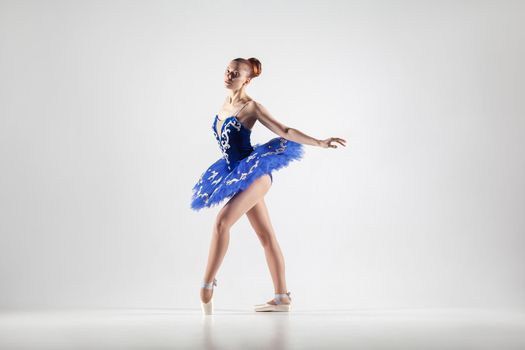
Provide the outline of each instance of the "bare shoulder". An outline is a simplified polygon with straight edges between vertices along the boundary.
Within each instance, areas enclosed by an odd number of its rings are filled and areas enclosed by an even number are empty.
[[[242,109],[241,107],[241,113],[245,114],[243,115],[248,115],[252,117],[257,115],[258,113],[258,108],[257,106],[258,102],[252,99],[248,101]]]
[[[269,112],[264,105],[263,106],[260,102],[253,100],[253,101],[249,106],[252,113],[258,118],[262,116],[270,114],[269,113]]]

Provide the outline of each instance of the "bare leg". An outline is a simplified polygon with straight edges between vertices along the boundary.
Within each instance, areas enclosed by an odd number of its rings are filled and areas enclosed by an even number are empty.
[[[218,213],[216,220],[214,224],[207,265],[204,277],[204,282],[212,282],[222,262],[228,248],[230,235],[230,229],[233,225],[243,215],[258,202],[261,200],[271,187],[271,178],[267,175],[263,175],[255,180],[249,187],[233,196]],[[211,299],[214,290],[201,288],[200,293],[202,301],[206,303]]]
[[[274,231],[265,202],[263,198],[246,213],[251,225],[255,231],[264,249],[267,262],[273,281],[275,293],[283,294],[287,292],[285,276],[285,261]],[[284,303],[291,303],[287,296],[280,299]],[[271,304],[277,304],[272,300],[267,302]]]

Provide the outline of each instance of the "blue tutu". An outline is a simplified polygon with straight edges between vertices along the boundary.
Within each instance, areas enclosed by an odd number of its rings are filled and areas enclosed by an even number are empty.
[[[278,170],[287,166],[291,161],[303,159],[304,149],[302,144],[280,137],[273,138],[265,143],[252,146],[250,142],[251,130],[243,126],[236,117],[232,116],[225,119],[219,135],[216,125],[219,117],[216,116],[212,125],[213,134],[218,142],[223,156],[202,173],[192,190],[191,207],[195,212],[205,207],[211,207],[216,205],[245,189],[256,179],[268,173],[273,181],[272,171]]]

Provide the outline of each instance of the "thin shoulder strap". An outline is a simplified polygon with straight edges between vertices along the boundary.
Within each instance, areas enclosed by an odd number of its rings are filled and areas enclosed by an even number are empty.
[[[242,106],[237,112],[234,116],[237,116],[240,111],[249,103],[253,100],[251,100],[249,101]]]

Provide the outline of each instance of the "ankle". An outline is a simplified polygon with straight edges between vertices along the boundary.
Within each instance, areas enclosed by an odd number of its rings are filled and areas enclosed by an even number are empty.
[[[213,295],[213,291],[215,286],[217,286],[217,279],[215,278],[210,282],[204,282],[201,284],[200,295],[201,301],[204,303],[208,303],[211,299]]]
[[[291,292],[288,292],[284,293],[275,293],[274,296],[274,300],[276,303],[277,304],[282,304],[280,303],[287,304],[291,303],[291,295],[290,297]]]
[[[214,279],[210,282],[203,282],[201,286],[201,288],[209,289],[213,289],[215,285],[216,287],[217,285],[217,280],[216,278],[212,278]]]

